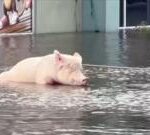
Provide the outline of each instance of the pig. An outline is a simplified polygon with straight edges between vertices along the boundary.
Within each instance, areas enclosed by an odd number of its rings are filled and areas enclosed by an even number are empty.
[[[34,57],[28,58],[23,60],[18,63],[8,71],[0,73],[0,81],[5,82],[9,81],[14,82],[34,83],[41,84],[50,84],[52,85],[58,83],[58,84],[71,85],[87,85],[87,79],[88,79],[82,72],[82,58],[79,53],[75,52],[73,55],[63,54],[56,50],[54,50],[54,53],[39,57]]]

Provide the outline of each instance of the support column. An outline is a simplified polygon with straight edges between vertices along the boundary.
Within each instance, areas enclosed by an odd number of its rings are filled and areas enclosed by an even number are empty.
[[[1,0],[0,3],[0,19],[2,17],[4,13],[3,12],[3,1]]]
[[[100,32],[98,31],[106,32],[117,31],[119,27],[119,12],[120,0],[87,0],[83,1],[83,21],[82,28],[83,26],[83,31],[93,31]]]
[[[120,14],[120,8],[119,10],[120,6],[120,0],[106,0],[106,27],[105,31],[107,32],[111,31],[109,32],[113,31],[117,31],[119,28]]]

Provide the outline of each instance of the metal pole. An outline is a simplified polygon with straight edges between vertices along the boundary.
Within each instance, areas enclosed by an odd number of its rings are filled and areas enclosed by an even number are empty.
[[[126,17],[127,13],[127,5],[126,0],[124,0],[123,3],[123,27],[126,27],[126,22],[127,18],[126,20],[127,15]]]

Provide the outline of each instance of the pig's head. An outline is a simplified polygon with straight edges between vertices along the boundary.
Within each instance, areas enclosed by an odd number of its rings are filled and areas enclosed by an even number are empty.
[[[87,78],[82,72],[82,58],[78,53],[74,53],[74,55],[70,55],[62,54],[56,50],[54,52],[54,56],[56,67],[55,65],[56,69],[55,68],[56,72],[56,81],[62,84],[71,85],[86,85],[87,83]]]

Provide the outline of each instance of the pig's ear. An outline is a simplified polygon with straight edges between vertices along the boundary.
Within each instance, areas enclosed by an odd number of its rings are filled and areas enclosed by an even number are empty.
[[[63,63],[64,61],[62,54],[57,50],[54,50],[55,59],[57,63]]]
[[[78,58],[82,61],[82,58],[80,54],[76,52],[72,55]]]

